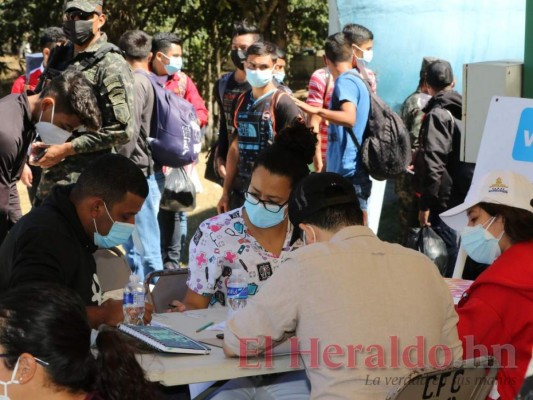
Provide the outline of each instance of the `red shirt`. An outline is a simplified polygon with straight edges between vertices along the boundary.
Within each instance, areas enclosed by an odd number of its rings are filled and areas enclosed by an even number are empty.
[[[25,74],[18,77],[14,82],[12,86],[11,93],[14,94],[21,94],[28,90],[32,90],[33,91],[39,82],[39,79],[42,74],[41,68],[38,68],[30,72],[29,83],[27,83],[26,76]]]
[[[524,379],[533,344],[533,241],[513,245],[503,253],[486,271],[482,273],[467,291],[457,307],[459,318],[458,328],[459,336],[463,342],[464,359],[479,355],[467,347],[467,335],[471,344],[474,339],[475,346],[486,346],[489,354],[497,357],[501,366],[497,376],[498,390],[502,400],[513,400],[519,391]],[[514,355],[510,354],[506,347],[502,347],[501,358],[492,346],[514,346]]]
[[[199,93],[193,81],[182,71],[168,77],[165,83],[165,88],[172,91],[191,103],[195,108],[201,127],[207,125],[208,119],[208,112],[204,102]]]

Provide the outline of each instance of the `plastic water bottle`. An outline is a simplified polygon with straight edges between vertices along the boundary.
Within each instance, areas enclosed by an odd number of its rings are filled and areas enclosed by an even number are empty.
[[[228,281],[227,293],[228,319],[232,317],[236,311],[245,307],[247,303],[248,295],[248,274],[245,270],[241,270],[233,269]]]
[[[123,306],[124,324],[143,325],[143,319],[145,308],[145,297],[144,288],[139,276],[132,274],[129,279],[129,283],[124,287],[123,302]]]

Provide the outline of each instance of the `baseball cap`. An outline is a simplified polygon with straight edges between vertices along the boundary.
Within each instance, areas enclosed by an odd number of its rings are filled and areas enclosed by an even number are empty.
[[[294,226],[298,226],[305,219],[315,213],[325,208],[336,205],[347,204],[352,204],[358,208],[358,200],[352,183],[340,175],[329,172],[323,173],[313,173],[302,179],[296,186],[291,193],[288,206],[289,219]]]
[[[98,6],[103,6],[103,0],[75,0],[73,1],[65,1],[64,5],[63,10],[66,11],[73,9],[78,9],[85,12],[91,12],[95,11]]]
[[[453,83],[453,71],[451,66],[449,62],[444,60],[437,60],[427,66],[426,72],[426,82],[433,88],[437,89],[441,89]]]
[[[423,58],[420,70],[420,78],[424,78],[428,67],[430,64],[438,60],[438,59],[439,58],[426,56],[426,57]]]
[[[481,202],[503,205],[526,210],[533,213],[533,186],[529,179],[522,175],[508,170],[502,170],[491,172],[473,182],[465,199],[464,203],[440,214],[441,219],[449,226],[457,231],[461,231],[468,223],[467,210],[471,207]]]

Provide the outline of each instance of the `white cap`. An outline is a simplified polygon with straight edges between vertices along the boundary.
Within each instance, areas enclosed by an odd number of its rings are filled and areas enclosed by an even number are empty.
[[[533,186],[529,179],[524,176],[509,170],[503,170],[491,172],[473,182],[465,199],[464,203],[440,214],[441,219],[449,226],[456,231],[461,231],[468,223],[467,210],[478,203],[483,202],[508,206],[526,210],[533,213],[533,208],[532,204],[533,196]]]

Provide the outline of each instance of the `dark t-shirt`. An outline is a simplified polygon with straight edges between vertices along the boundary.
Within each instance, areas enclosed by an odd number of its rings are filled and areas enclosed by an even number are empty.
[[[27,150],[35,135],[34,126],[31,120],[31,115],[28,100],[26,94],[13,94],[5,97],[0,100],[0,206],[0,245],[7,233],[10,206],[9,205],[9,197],[11,188],[20,177],[27,155]]]
[[[238,172],[234,186],[236,190],[243,191],[247,186],[250,178],[253,165],[260,151],[274,143],[274,135],[295,119],[301,116],[301,112],[289,96],[281,90],[274,90],[254,101],[251,89],[235,99],[232,108],[233,123],[237,128],[239,155]]]
[[[218,156],[226,159],[229,146],[229,138],[234,131],[232,114],[231,112],[234,99],[242,93],[251,89],[250,85],[247,81],[240,83],[235,80],[235,72],[231,72],[221,77],[215,84],[215,97],[220,109],[219,143],[218,152]],[[220,90],[222,86],[224,92],[221,96]]]

